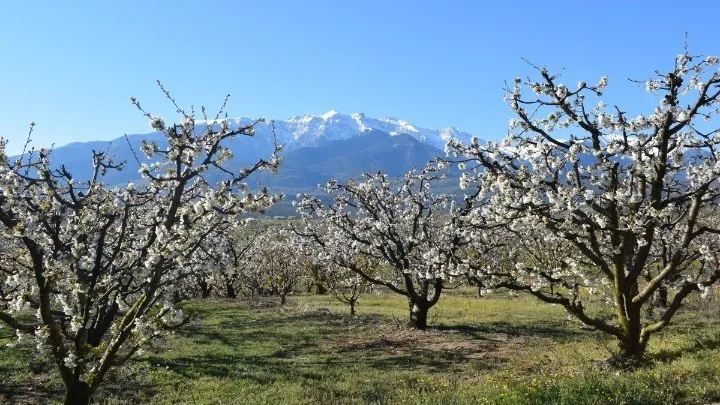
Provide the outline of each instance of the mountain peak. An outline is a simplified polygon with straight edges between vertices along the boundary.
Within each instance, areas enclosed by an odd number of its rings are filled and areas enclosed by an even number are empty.
[[[350,178],[368,170],[382,170],[398,177],[413,167],[423,167],[428,160],[440,156],[447,140],[452,137],[469,144],[472,135],[454,128],[432,129],[417,126],[405,120],[394,118],[374,118],[361,113],[343,114],[332,108],[328,113],[320,115],[307,114],[273,122],[259,122],[255,128],[257,134],[253,137],[238,137],[227,141],[226,145],[235,155],[228,164],[233,170],[266,157],[274,150],[276,144],[285,145],[283,151],[285,162],[279,179],[275,180],[269,174],[259,177],[263,185],[270,185],[280,190],[291,190],[293,195],[299,192],[313,192],[315,184],[323,183],[332,178]],[[112,171],[103,178],[106,183],[116,185],[138,180],[139,162],[134,159],[133,150],[140,150],[142,139],[157,142],[161,148],[168,144],[161,133],[131,135],[127,139],[119,138],[112,142],[78,143],[55,149],[53,159],[54,164],[62,163],[72,172],[75,179],[88,179],[93,174],[87,163],[92,150],[109,149],[116,159],[128,161],[127,169],[120,172]],[[227,120],[233,129],[250,124],[256,121],[246,116]],[[213,179],[222,177],[221,172],[214,172]],[[198,126],[213,124],[217,123],[197,122]],[[142,162],[148,161],[141,155]]]
[[[339,112],[333,108],[331,110],[324,114],[323,114],[319,116],[325,120],[329,119],[338,114],[339,114]]]
[[[456,138],[467,143],[473,135],[453,128],[437,129],[430,129],[417,126],[406,120],[392,117],[376,118],[370,117],[360,111],[350,114],[344,114],[333,108],[322,115],[307,114],[293,117],[289,119],[275,121],[276,134],[279,140],[286,144],[286,150],[319,145],[327,141],[344,139],[363,134],[372,129],[383,131],[393,136],[405,133],[422,142],[442,150],[449,138]],[[259,127],[258,132],[264,132]]]
[[[264,157],[267,153],[266,149],[273,147],[275,141],[285,146],[284,151],[296,150],[300,148],[318,146],[328,141],[341,140],[368,134],[374,130],[383,132],[393,136],[406,134],[425,144],[442,150],[449,138],[456,138],[465,143],[469,143],[473,135],[453,127],[438,129],[423,128],[405,120],[392,117],[374,118],[360,112],[345,115],[334,108],[321,115],[306,114],[292,117],[288,119],[262,122],[255,127],[257,134],[254,142],[241,136],[234,145],[248,161],[258,157]],[[247,117],[227,118],[232,128],[236,128],[253,123],[257,120]],[[150,137],[162,143],[161,133],[132,136],[138,140],[144,137]],[[71,145],[67,150],[74,148],[83,148],[91,144],[82,143],[77,145]],[[206,125],[214,123],[196,121],[197,125]],[[123,138],[114,144],[125,144]]]

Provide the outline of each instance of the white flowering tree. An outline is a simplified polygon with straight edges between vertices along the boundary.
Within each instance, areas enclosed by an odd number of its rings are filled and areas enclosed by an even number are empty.
[[[212,294],[232,299],[237,298],[245,268],[251,266],[251,258],[254,251],[255,240],[260,232],[254,224],[254,218],[245,218],[229,217],[227,221],[216,228],[200,245],[192,265],[186,262],[185,267],[188,271],[189,277],[183,281],[180,285],[177,297],[193,297],[208,298]]]
[[[218,288],[223,290],[221,294],[228,298],[234,299],[237,298],[241,285],[241,279],[244,273],[243,270],[252,264],[251,258],[254,251],[257,234],[257,230],[253,229],[249,231],[246,229],[242,230],[238,230],[226,233],[225,237],[218,241],[221,248],[224,252],[224,260],[220,261],[219,266],[216,270],[212,272],[214,283]]]
[[[447,281],[447,275],[457,264],[454,255],[466,242],[449,220],[441,218],[441,210],[453,210],[452,200],[448,196],[431,194],[430,183],[437,177],[437,173],[427,169],[420,172],[409,172],[404,179],[394,181],[384,173],[366,174],[362,180],[343,183],[332,181],[325,186],[325,190],[335,201],[326,205],[317,197],[301,194],[296,202],[298,209],[308,219],[305,229],[295,231],[315,241],[321,248],[327,260],[343,268],[349,269],[370,283],[383,286],[408,298],[411,326],[420,329],[426,329],[428,310],[438,302]],[[375,268],[361,265],[363,255],[371,262],[378,261],[394,270],[391,274],[375,273],[368,271]]]
[[[310,286],[317,285],[317,294],[323,294],[329,292],[340,302],[349,306],[351,316],[355,316],[358,302],[362,294],[368,290],[373,285],[350,268],[341,266],[329,259],[322,246],[317,243],[317,239],[309,236],[322,231],[322,227],[315,226],[311,229],[295,224],[291,227],[295,235],[294,241],[298,247],[297,251],[301,254],[300,258],[305,274],[310,280]],[[364,273],[378,276],[380,272],[380,262],[372,257],[359,255],[353,259],[346,258]],[[323,289],[321,289],[318,279],[322,282]],[[308,294],[313,290],[308,289]]]
[[[280,304],[285,306],[288,295],[292,293],[304,274],[301,259],[302,254],[298,251],[298,247],[293,239],[293,234],[290,230],[280,226],[270,226],[263,234],[259,235],[253,249],[249,266],[250,271],[249,278],[253,279],[264,292],[280,297]]]
[[[687,53],[678,56],[672,69],[644,82],[647,91],[658,100],[652,112],[631,117],[627,110],[600,101],[609,80],[604,76],[595,86],[582,82],[570,87],[546,69],[537,68],[538,80],[517,78],[508,89],[507,99],[516,116],[510,123],[510,132],[504,141],[481,146],[475,139],[469,146],[451,140],[448,148],[466,165],[462,185],[479,185],[483,191],[476,197],[487,204],[468,215],[478,215],[496,224],[506,223],[519,242],[507,254],[518,263],[490,274],[497,285],[527,292],[548,303],[561,305],[579,321],[618,338],[622,359],[642,357],[651,336],[667,327],[687,296],[696,291],[706,291],[720,276],[716,255],[720,247],[718,213],[720,163],[718,153],[720,134],[712,124],[719,106],[720,86],[717,57],[698,58]],[[648,318],[643,308],[651,304],[653,295],[664,288],[672,291],[660,315]]]
[[[344,267],[338,266],[333,263],[330,267],[329,287],[332,293],[337,300],[349,306],[351,316],[355,316],[357,307],[362,294],[368,291],[372,284],[355,271]],[[365,274],[379,274],[379,262],[367,256],[358,256],[353,264]]]
[[[293,238],[293,245],[296,249],[298,256],[298,262],[302,269],[307,293],[311,293],[314,286],[316,294],[321,295],[327,294],[328,290],[331,286],[335,271],[333,266],[324,259],[322,254],[318,254],[317,246],[308,239],[298,238],[296,234]]]
[[[184,321],[183,313],[173,307],[170,297],[175,283],[183,278],[197,256],[198,248],[228,217],[267,207],[278,199],[265,191],[250,193],[242,181],[260,169],[275,169],[280,161],[276,154],[239,172],[229,172],[222,164],[233,155],[222,143],[229,138],[254,135],[253,125],[232,129],[225,123],[222,111],[213,120],[202,113],[203,122],[196,122],[196,113],[176,106],[181,120],[180,124],[168,125],[160,118],[146,113],[135,99],[131,100],[150,120],[151,127],[165,134],[167,146],[145,143],[142,150],[153,163],[140,168],[143,184],[109,188],[102,181],[105,172],[123,167],[102,152],[95,152],[90,162],[94,170],[91,180],[79,182],[61,165],[56,168],[51,164],[51,151],[41,149],[10,162],[5,152],[5,141],[0,139],[0,232],[13,248],[0,256],[0,320],[16,330],[20,339],[34,339],[38,347],[54,359],[66,389],[65,404],[87,404],[113,366],[121,364],[168,329]],[[212,170],[226,175],[222,183],[210,184],[204,176]],[[29,310],[35,318],[28,320],[22,315]]]

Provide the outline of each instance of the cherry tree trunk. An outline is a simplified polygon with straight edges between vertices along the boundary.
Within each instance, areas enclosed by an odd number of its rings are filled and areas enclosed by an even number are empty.
[[[663,308],[668,306],[668,290],[666,285],[663,284],[658,288],[657,292],[657,296],[656,305]]]
[[[84,383],[79,382],[74,385],[70,387],[66,387],[66,391],[63,403],[65,405],[85,405],[89,404],[94,391],[88,385]]]
[[[212,290],[212,286],[209,285],[205,280],[201,280],[198,284],[200,288],[201,292],[201,298],[209,298]]]
[[[226,286],[226,296],[229,298],[233,299],[237,298],[237,295],[232,283],[227,283]]]
[[[641,319],[641,306],[631,305],[627,311],[627,322],[623,328],[624,336],[618,338],[619,342],[620,356],[625,359],[640,359],[644,356],[646,344],[641,337],[642,326]]]
[[[425,330],[427,327],[427,316],[429,308],[423,305],[413,304],[415,303],[410,303],[410,313],[409,326],[421,330]]]
[[[319,295],[323,295],[327,294],[328,290],[323,283],[316,283],[316,294]]]
[[[636,359],[640,359],[644,357],[646,345],[641,340],[639,336],[627,336],[629,337],[620,338],[619,340],[620,356],[624,359],[629,359],[627,360]]]

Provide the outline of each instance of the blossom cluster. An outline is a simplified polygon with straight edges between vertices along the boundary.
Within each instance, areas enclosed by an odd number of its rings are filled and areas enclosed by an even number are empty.
[[[660,98],[652,113],[632,116],[618,106],[610,107],[601,98],[610,80],[603,76],[594,87],[582,81],[572,90],[546,69],[539,68],[539,81],[516,79],[507,90],[506,99],[514,113],[506,139],[481,145],[476,140],[467,145],[451,139],[446,149],[452,162],[462,165],[461,188],[476,190],[474,207],[461,222],[472,228],[501,230],[500,234],[516,242],[493,252],[498,257],[491,266],[473,264],[487,284],[529,292],[547,302],[563,305],[569,313],[587,324],[622,338],[636,335],[645,343],[650,335],[665,327],[690,291],[705,290],[720,277],[717,252],[720,248],[720,182],[719,132],[706,124],[718,114],[720,87],[717,57],[698,58],[684,53],[677,57],[673,71],[644,81],[646,90]],[[667,289],[675,290],[674,298],[668,302],[659,319],[642,319],[639,309],[658,294],[666,294]],[[612,306],[619,315],[612,323],[592,316],[586,310],[591,302]]]
[[[0,140],[0,319],[19,331],[20,338],[32,337],[53,355],[68,389],[80,385],[93,392],[111,366],[122,362],[185,320],[184,315],[172,304],[176,286],[202,264],[205,257],[216,255],[208,241],[231,226],[242,226],[244,214],[263,210],[280,199],[265,189],[250,193],[245,181],[254,172],[265,169],[274,170],[280,162],[277,145],[273,156],[237,173],[222,166],[232,156],[224,144],[229,138],[253,135],[252,125],[231,130],[224,120],[195,126],[195,113],[181,110],[182,123],[170,126],[160,117],[148,114],[134,98],[133,103],[149,118],[151,127],[165,135],[166,144],[144,143],[141,150],[153,163],[141,167],[143,183],[110,188],[103,180],[105,172],[124,168],[104,152],[95,152],[92,158],[93,174],[88,181],[76,181],[65,168],[51,165],[51,150],[31,150],[11,163],[4,150],[6,141]],[[30,322],[20,321],[24,311],[35,311],[36,319]],[[220,181],[210,184],[209,170],[222,175]]]

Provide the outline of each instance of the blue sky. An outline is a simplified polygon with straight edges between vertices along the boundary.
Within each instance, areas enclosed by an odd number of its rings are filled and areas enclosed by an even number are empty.
[[[232,95],[228,110],[231,116],[285,118],[306,113],[321,114],[333,108],[345,113],[362,111],[371,116],[394,116],[424,127],[457,126],[488,140],[503,137],[510,114],[503,100],[503,81],[533,73],[520,57],[562,72],[567,83],[592,82],[607,74],[611,81],[607,101],[640,108],[649,99],[626,78],[646,79],[654,70],[672,67],[674,56],[682,51],[686,31],[693,54],[720,54],[720,27],[711,19],[720,13],[719,1],[683,3],[664,1],[496,1],[275,1],[114,1],[22,1],[4,2],[0,8],[0,135],[10,140],[9,153],[19,153],[30,121],[36,121],[35,145],[116,138],[123,134],[150,132],[147,122],[127,101],[135,95],[147,109],[171,118],[173,110],[156,87],[155,80],[160,79],[184,105],[204,105],[214,112],[228,92]]]

